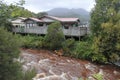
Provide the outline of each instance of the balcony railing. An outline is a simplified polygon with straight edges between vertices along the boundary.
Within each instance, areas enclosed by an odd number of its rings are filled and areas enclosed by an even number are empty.
[[[15,27],[13,28],[13,32],[20,33],[27,33],[40,34],[46,34],[47,32],[47,27],[40,26],[42,27],[38,26],[40,27],[28,27],[30,28],[26,27]],[[63,32],[65,36],[83,36],[87,34],[87,28],[85,27],[69,27],[69,29],[62,28]]]

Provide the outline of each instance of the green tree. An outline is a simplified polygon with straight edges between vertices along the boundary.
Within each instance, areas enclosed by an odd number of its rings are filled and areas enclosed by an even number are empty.
[[[46,34],[44,42],[45,42],[47,47],[53,50],[62,48],[62,45],[65,40],[65,36],[64,35],[61,27],[63,26],[59,23],[61,22],[55,22],[51,24],[48,26],[47,34]]]
[[[96,56],[93,56],[93,61],[104,62],[113,62],[120,59],[120,48],[119,50],[120,42],[120,31],[119,33],[120,27],[120,9],[119,4],[120,6],[120,1],[118,0],[96,0],[96,4],[95,8],[92,13],[91,18],[91,27],[94,38],[93,49]]]
[[[11,18],[23,17],[27,17],[25,18],[30,17],[34,17],[35,15],[36,14],[28,10],[23,7],[18,6],[14,5],[11,5],[9,6],[12,11],[11,14]]]
[[[36,14],[37,19],[38,18],[42,17],[46,15],[48,15],[48,13],[46,12],[40,12]]]
[[[36,14],[24,8],[23,5],[25,4],[25,0],[21,0],[17,3],[13,3],[9,5],[9,9],[11,10],[11,16],[12,18],[23,17],[34,17],[35,15]]]
[[[101,36],[100,34],[97,38],[96,36],[94,40],[95,42],[93,48],[94,46],[94,52],[99,55],[99,54],[104,56],[107,60],[108,62],[112,62],[116,61],[120,59],[120,51],[119,47],[120,43],[120,31],[119,33],[120,27],[119,28],[120,24],[118,25],[119,24],[115,25],[114,25],[111,23],[105,23],[103,24],[102,25],[102,30],[103,30],[101,34]]]
[[[18,37],[13,36],[12,33],[7,32],[7,31],[2,28],[0,28],[0,80],[20,80],[22,76],[21,67],[19,63],[14,60],[14,59],[19,57],[19,52],[20,54],[19,49],[20,45],[18,40],[16,38]]]
[[[5,26],[6,29],[10,30],[11,28],[9,27],[12,27],[12,24],[9,22],[11,11],[10,12],[8,5],[7,7],[7,3],[6,5],[3,1],[0,0],[0,26]]]
[[[21,0],[17,3],[14,3],[13,5],[13,3],[9,5],[9,9],[11,10],[11,16],[12,18],[23,17],[34,17],[35,15],[36,14],[24,8],[23,5],[25,4],[25,0]]]
[[[91,22],[90,20],[91,26],[90,24],[91,28],[91,29],[93,36],[98,36],[101,32],[102,31],[101,26],[102,23],[106,23],[106,22],[110,21],[111,15],[112,17],[114,13],[118,13],[120,9],[119,4],[120,6],[120,4],[119,0],[95,0],[96,2],[95,9],[94,7],[91,13]],[[117,17],[116,18],[117,20]]]

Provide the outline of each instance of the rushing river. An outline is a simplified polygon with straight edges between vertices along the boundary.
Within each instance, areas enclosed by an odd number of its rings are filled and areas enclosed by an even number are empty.
[[[24,62],[24,63],[23,67],[24,71],[34,68],[36,69],[37,73],[37,74],[41,75],[38,77],[33,79],[36,80],[79,80],[81,78],[84,80],[86,79],[84,78],[89,78],[89,80],[96,80],[93,77],[93,75],[97,73],[103,76],[103,80],[119,80],[120,78],[120,68],[117,68],[113,66],[109,65],[97,65],[92,63],[88,61],[80,60],[72,58],[65,57],[59,56],[56,55],[49,51],[43,50],[38,51],[38,50],[25,49],[23,50],[22,48],[21,52],[22,52],[20,60],[22,61],[20,62]]]

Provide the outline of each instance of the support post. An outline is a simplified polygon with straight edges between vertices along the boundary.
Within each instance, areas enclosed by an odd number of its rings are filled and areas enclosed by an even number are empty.
[[[79,27],[80,34],[79,35],[79,40],[80,42],[81,34],[81,27]]]

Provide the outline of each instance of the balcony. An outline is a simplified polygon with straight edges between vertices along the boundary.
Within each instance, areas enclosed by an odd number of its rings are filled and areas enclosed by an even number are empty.
[[[34,27],[15,27],[13,28],[13,32],[18,33],[27,33],[40,34],[46,34],[47,32],[47,26],[38,26],[40,27],[36,26]],[[65,36],[77,36],[75,37],[83,36],[87,34],[87,27],[69,27],[68,29],[62,28],[63,32]]]

